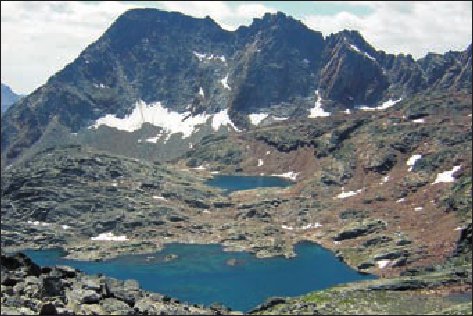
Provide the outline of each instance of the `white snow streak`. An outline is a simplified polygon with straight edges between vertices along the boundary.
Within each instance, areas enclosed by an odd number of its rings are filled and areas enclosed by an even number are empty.
[[[278,121],[283,121],[288,120],[288,117],[273,117],[273,120]]]
[[[111,232],[107,232],[109,233],[102,233],[95,237],[91,237],[91,240],[100,241],[125,241],[129,239],[127,237],[123,235],[119,236],[113,236],[115,235]]]
[[[212,126],[212,128],[216,131],[222,126],[226,126],[230,125],[235,131],[240,132],[240,131],[233,123],[229,118],[227,109],[225,109],[213,115]]]
[[[222,78],[220,81],[224,88],[229,89],[227,90],[231,90],[231,88],[228,84],[228,73],[225,78],[224,76],[223,80]]]
[[[287,178],[291,180],[296,181],[297,178],[299,174],[299,172],[297,173],[293,171],[289,171],[281,174],[273,174],[270,176],[274,176]]]
[[[368,111],[383,110],[391,107],[402,100],[402,98],[398,98],[400,99],[394,100],[390,99],[386,101],[385,101],[380,105],[376,107],[360,106],[355,106],[355,108],[365,111]]]
[[[375,263],[377,264],[379,269],[383,269],[384,268],[389,264],[391,263],[391,261],[386,259],[384,260],[380,260]]]
[[[411,172],[417,160],[421,159],[422,157],[422,155],[416,154],[414,154],[407,160],[406,165],[409,166],[408,171]]]
[[[226,62],[225,56],[224,55],[218,56],[220,55],[209,54],[203,53],[199,53],[195,51],[193,51],[194,56],[196,56],[199,60],[201,62],[205,60],[209,61],[212,60],[216,59],[221,61],[222,62]]]
[[[250,113],[249,118],[252,124],[256,126],[260,124],[259,123],[268,117],[268,114],[264,114],[260,113],[261,114],[251,114]]]
[[[319,94],[318,90],[315,90],[315,94],[317,98],[317,99],[315,102],[314,108],[312,108],[310,109],[310,113],[308,116],[308,118],[324,117],[331,115],[331,113],[330,112],[326,112],[321,106],[322,99],[319,95]]]
[[[366,52],[362,52],[358,47],[352,44],[350,44],[350,48],[351,48],[358,53],[362,54],[368,58],[374,61],[375,61],[377,60]]]
[[[436,179],[433,183],[433,184],[440,183],[450,183],[455,181],[455,179],[453,176],[454,173],[460,170],[461,166],[459,164],[458,166],[454,166],[452,170],[439,173],[437,175]]]
[[[341,199],[354,196],[362,192],[363,190],[364,189],[355,190],[357,191],[352,191],[344,192],[344,188],[342,186],[342,192],[337,195],[337,198]]]

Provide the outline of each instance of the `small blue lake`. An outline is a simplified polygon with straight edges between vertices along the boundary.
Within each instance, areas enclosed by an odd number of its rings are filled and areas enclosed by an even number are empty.
[[[290,186],[294,183],[282,177],[272,176],[247,176],[225,175],[219,175],[214,177],[211,179],[206,181],[206,184],[210,186],[217,187],[224,190],[228,193],[239,190],[244,190],[253,189],[261,187],[286,187]]]
[[[167,244],[163,251],[152,255],[129,255],[102,262],[89,262],[61,259],[63,253],[59,250],[29,250],[24,252],[40,265],[69,265],[90,274],[102,273],[107,276],[119,279],[136,279],[143,289],[167,295],[194,304],[203,304],[207,306],[215,302],[219,302],[235,310],[248,311],[271,296],[296,296],[315,290],[324,289],[337,284],[375,278],[374,276],[360,274],[337,259],[333,253],[313,243],[303,242],[295,246],[297,258],[287,259],[281,257],[260,259],[246,252],[224,252],[220,245],[182,244]],[[177,259],[165,262],[164,257],[170,254],[178,255]],[[228,263],[233,260],[233,265]]]

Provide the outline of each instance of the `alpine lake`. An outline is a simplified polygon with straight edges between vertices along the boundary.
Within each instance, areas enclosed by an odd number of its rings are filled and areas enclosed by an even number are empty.
[[[31,250],[23,251],[36,263],[43,266],[68,265],[90,274],[102,273],[107,276],[123,280],[134,279],[138,281],[142,289],[167,295],[192,304],[202,304],[207,306],[213,303],[220,303],[234,310],[249,311],[265,301],[270,296],[297,296],[311,291],[325,289],[338,284],[377,278],[373,275],[361,274],[341,261],[331,252],[312,242],[302,242],[295,245],[296,258],[287,259],[279,257],[260,259],[247,252],[224,251],[219,244],[168,244],[158,253],[142,255],[128,255],[105,261],[77,261],[63,258],[64,253],[61,249]],[[220,187],[227,192],[265,187],[286,187],[291,185],[291,181],[278,177],[217,176],[207,182],[208,185]]]

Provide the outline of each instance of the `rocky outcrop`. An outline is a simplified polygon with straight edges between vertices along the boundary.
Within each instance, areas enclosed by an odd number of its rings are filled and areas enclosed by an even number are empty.
[[[88,275],[67,266],[39,267],[23,254],[18,253],[11,256],[2,254],[1,259],[2,307],[2,314],[17,314],[21,313],[45,315],[70,314],[89,314],[93,313],[105,315],[116,314],[137,314],[141,315],[154,314],[177,314],[181,315],[196,314],[219,314],[230,311],[223,306],[207,308],[181,303],[176,300],[166,296],[141,290],[138,283],[133,280],[122,281],[97,275]]]
[[[346,108],[352,108],[356,105],[371,105],[381,100],[384,93],[389,84],[388,79],[379,64],[379,61],[374,57],[376,53],[374,49],[366,43],[359,33],[354,31],[343,31],[326,38],[327,46],[324,51],[323,64],[320,74],[320,83],[319,88],[323,99],[328,99],[336,102]]]
[[[386,227],[386,223],[380,220],[376,221],[370,220],[366,220],[361,222],[356,222],[351,224],[343,230],[337,233],[332,239],[335,241],[340,241],[348,239],[351,239],[370,234],[381,230]]]

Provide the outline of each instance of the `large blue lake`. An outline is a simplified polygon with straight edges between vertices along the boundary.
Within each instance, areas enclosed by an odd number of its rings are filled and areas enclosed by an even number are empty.
[[[130,255],[102,262],[87,262],[62,259],[60,250],[29,250],[24,252],[40,265],[69,265],[91,274],[101,273],[119,279],[136,279],[143,289],[171,296],[190,303],[209,305],[217,301],[235,310],[248,311],[271,296],[297,296],[313,290],[324,289],[337,284],[360,280],[373,279],[375,276],[359,274],[337,259],[333,253],[313,243],[303,242],[295,246],[297,258],[287,259],[281,257],[265,259],[259,259],[246,252],[224,252],[220,245],[180,244],[168,244],[163,251],[152,255]],[[168,254],[175,254],[179,258],[166,262],[162,259]],[[228,263],[233,260],[234,266]]]
[[[224,190],[228,193],[239,190],[244,190],[253,189],[261,187],[288,187],[294,183],[282,177],[272,176],[252,176],[222,175],[218,175],[207,181],[206,180],[206,184],[210,186],[218,187]]]

